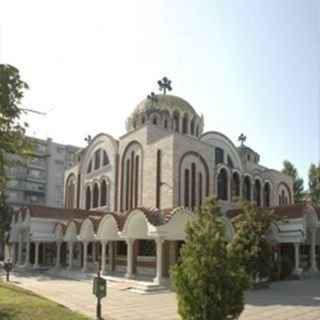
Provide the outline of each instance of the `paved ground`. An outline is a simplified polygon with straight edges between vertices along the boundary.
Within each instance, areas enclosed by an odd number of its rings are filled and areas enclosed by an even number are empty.
[[[320,320],[320,279],[308,279],[310,280],[291,281],[287,281],[272,283],[270,288],[250,291],[246,295],[246,307],[239,320],[258,320],[262,319],[283,320],[287,319],[304,320]],[[171,292],[143,295],[122,290],[126,286],[110,282],[108,289],[108,297],[102,300],[102,312],[105,319],[112,320],[176,320],[180,319],[176,310],[176,300],[175,295]],[[94,317],[96,301],[92,293],[92,282],[84,280],[59,279],[45,275],[37,274],[16,273],[10,277],[12,281],[19,286],[28,289],[86,315]],[[3,273],[0,273],[0,277],[4,278]]]

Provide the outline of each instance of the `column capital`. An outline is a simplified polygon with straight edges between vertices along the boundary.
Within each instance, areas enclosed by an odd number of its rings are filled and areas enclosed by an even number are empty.
[[[108,241],[109,240],[100,240],[101,245],[107,245]]]
[[[154,241],[157,243],[161,244],[165,242],[166,238],[162,237],[157,237],[153,239],[155,240]]]
[[[133,243],[135,239],[133,238],[126,238],[125,241],[127,244],[128,245],[133,244]]]

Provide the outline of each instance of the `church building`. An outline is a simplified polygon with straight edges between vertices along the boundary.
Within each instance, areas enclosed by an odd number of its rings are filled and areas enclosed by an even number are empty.
[[[171,90],[171,81],[165,78],[158,82],[161,92],[157,94],[152,93],[135,107],[126,122],[126,133],[117,140],[107,133],[100,133],[90,140],[88,146],[75,154],[72,166],[65,173],[64,181],[65,209],[34,205],[23,206],[12,219],[10,239],[14,264],[33,268],[50,267],[93,273],[95,262],[100,260],[103,274],[119,274],[131,279],[138,275],[144,275],[154,279],[155,284],[167,277],[170,266],[178,260],[180,248],[185,238],[184,230],[187,222],[194,218],[193,209],[199,207],[209,193],[216,194],[225,215],[223,219],[227,229],[226,240],[230,240],[235,232],[229,217],[238,207],[233,198],[240,197],[254,201],[262,208],[271,208],[283,219],[272,226],[268,235],[272,239],[279,254],[286,254],[292,259],[296,272],[309,271],[316,272],[320,266],[320,210],[307,202],[293,204],[293,182],[291,177],[274,169],[269,169],[260,163],[260,155],[245,144],[245,136],[241,133],[238,146],[222,133],[214,131],[204,131],[204,117],[198,114],[191,104],[183,99],[167,93]]]

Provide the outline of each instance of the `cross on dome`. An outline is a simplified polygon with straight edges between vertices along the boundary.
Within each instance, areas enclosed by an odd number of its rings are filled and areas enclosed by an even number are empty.
[[[151,104],[153,108],[155,102],[158,102],[158,99],[154,92],[151,92],[151,94],[147,96],[147,99],[151,100]]]
[[[241,145],[243,145],[246,140],[246,137],[242,132],[238,138],[238,141],[241,141]]]
[[[163,93],[164,95],[166,94],[166,90],[167,90],[171,91],[172,89],[171,82],[172,81],[167,78],[168,77],[163,77],[162,81],[160,80],[157,82],[159,86],[159,90],[164,92]]]

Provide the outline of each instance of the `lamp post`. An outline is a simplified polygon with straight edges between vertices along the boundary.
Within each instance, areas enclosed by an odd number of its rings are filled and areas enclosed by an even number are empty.
[[[100,276],[101,266],[101,262],[99,258],[98,262],[97,271],[97,277],[94,277],[93,288],[93,294],[97,297],[96,316],[96,320],[103,320],[102,316],[101,315],[101,299],[105,297],[106,297],[106,280]]]

